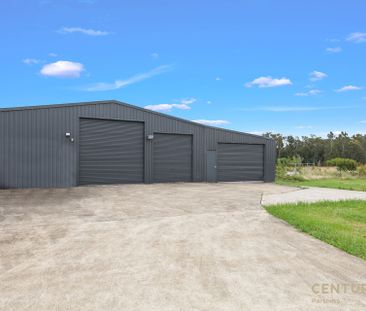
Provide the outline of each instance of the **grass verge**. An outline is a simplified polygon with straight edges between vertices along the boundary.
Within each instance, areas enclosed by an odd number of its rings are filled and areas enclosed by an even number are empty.
[[[328,178],[324,179],[316,179],[300,181],[292,180],[276,180],[276,183],[284,185],[293,186],[312,186],[317,187],[332,188],[349,190],[366,191],[366,178],[351,179],[333,178]]]
[[[314,203],[283,204],[266,206],[267,211],[271,214],[289,223],[298,229],[334,246],[339,248],[353,255],[357,256],[366,260],[366,201],[358,200],[346,200],[333,202],[329,201],[325,201]]]

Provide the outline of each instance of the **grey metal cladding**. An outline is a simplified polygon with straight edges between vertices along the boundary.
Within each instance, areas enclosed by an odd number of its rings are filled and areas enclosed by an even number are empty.
[[[187,182],[192,181],[192,135],[170,134],[154,134],[153,147],[153,182]]]
[[[144,182],[144,161],[143,157],[144,145],[144,130],[143,123],[139,122],[112,121],[108,120],[85,119],[80,119],[79,148],[79,185],[96,184],[138,183]]]
[[[209,182],[216,182],[217,180],[217,151],[215,150],[209,150],[205,153],[207,154],[206,161],[206,171],[207,169],[206,176],[206,181]]]
[[[218,176],[218,181],[233,181],[252,180],[250,181],[259,180],[263,180],[264,176],[264,145],[244,144],[232,144],[220,143],[218,146],[218,158],[217,162]]]
[[[192,181],[206,181],[206,150],[216,150],[218,143],[239,143],[260,144],[264,145],[264,181],[273,181],[275,172],[275,141],[260,136],[206,126],[123,103],[116,101],[100,101],[95,102],[29,107],[18,108],[0,109],[0,188],[60,187],[69,187],[78,185],[79,163],[79,118],[94,118],[112,120],[138,121],[144,123],[144,132],[145,136],[154,132],[192,135]],[[144,139],[144,182],[148,183],[153,182],[153,142]],[[65,137],[65,132],[70,132],[75,139],[75,143],[71,143]]]
[[[0,112],[0,124],[1,128],[0,137],[0,188],[51,187],[64,187],[70,185],[67,183],[75,178],[74,170],[69,166],[75,164],[75,158],[73,155],[73,146],[67,143],[64,137],[64,132],[63,128],[68,128],[68,124],[72,121],[67,111],[59,111],[57,117],[49,118],[49,111],[45,110],[29,110],[31,111]]]
[[[217,150],[217,143],[233,143],[256,144],[262,144],[264,147],[264,181],[269,182],[274,181],[275,177],[276,148],[275,141],[271,139],[265,138],[261,136],[253,135],[229,130],[208,127],[206,128],[205,143],[207,150]]]

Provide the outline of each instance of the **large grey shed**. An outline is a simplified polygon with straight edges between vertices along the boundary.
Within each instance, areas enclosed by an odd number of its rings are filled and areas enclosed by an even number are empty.
[[[61,187],[95,184],[143,183],[166,182],[189,182],[252,181],[256,180],[269,182],[275,179],[275,141],[263,137],[204,125],[112,100],[92,102],[0,109],[0,188]]]

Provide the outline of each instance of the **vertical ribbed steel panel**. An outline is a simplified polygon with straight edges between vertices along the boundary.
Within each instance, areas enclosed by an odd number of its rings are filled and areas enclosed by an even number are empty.
[[[264,145],[258,144],[233,144],[222,143],[218,144],[217,159],[217,181],[258,181],[264,179]]]
[[[275,145],[273,140],[263,138],[259,136],[208,127],[183,120],[114,101],[76,104],[0,110],[0,188],[56,187],[68,187],[77,185],[79,161],[79,118],[92,118],[135,121],[143,122],[145,126],[144,136],[155,133],[187,134],[193,136],[192,177],[193,181],[206,181],[206,150],[217,150],[217,143],[241,143],[264,144],[264,181],[273,181],[275,169]],[[153,182],[153,142],[144,139],[144,182]],[[65,132],[70,132],[75,139],[75,143],[71,143],[65,136]]]
[[[144,181],[144,163],[143,159],[144,141],[143,123],[139,122],[112,121],[108,120],[85,119],[80,119],[79,148],[79,185],[98,184],[139,183]]]
[[[153,147],[153,182],[187,182],[192,181],[192,135],[170,134],[154,134]]]
[[[221,129],[206,127],[205,130],[206,134],[205,139],[206,150],[217,150],[218,143],[233,143],[256,144],[262,144],[264,149],[264,182],[270,182],[274,181],[275,177],[276,146],[274,140],[265,138],[260,136],[242,133]]]

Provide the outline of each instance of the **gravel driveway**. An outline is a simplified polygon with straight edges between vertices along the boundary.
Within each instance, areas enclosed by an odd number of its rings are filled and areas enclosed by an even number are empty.
[[[268,214],[260,205],[262,194],[267,195],[293,192],[293,188],[268,184],[229,183],[225,184],[167,184],[83,187],[68,189],[19,190],[0,190],[0,310],[175,310],[366,310],[366,295],[360,290],[351,293],[350,289],[331,294],[326,290],[341,285],[361,287],[366,281],[366,262],[343,252],[296,230]]]

